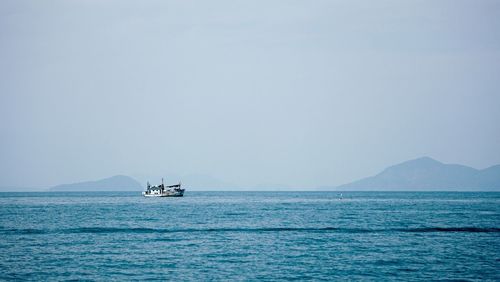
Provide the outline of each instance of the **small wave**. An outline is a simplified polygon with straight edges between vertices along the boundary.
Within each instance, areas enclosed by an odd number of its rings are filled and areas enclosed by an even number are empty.
[[[490,228],[468,227],[424,227],[422,228],[416,228],[400,229],[396,229],[396,231],[407,232],[425,233],[426,232],[452,232],[485,233],[493,233],[500,232],[500,228]]]
[[[114,227],[83,227],[79,228],[75,228],[62,230],[62,233],[92,233],[96,234],[103,233],[164,233],[163,229],[145,228],[128,228],[122,227],[124,228]]]
[[[318,227],[320,228],[294,227],[272,227],[250,228],[205,228],[195,229],[191,228],[181,229],[169,229],[147,228],[123,228],[101,227],[83,227],[85,228],[67,229],[66,233],[172,233],[213,232],[326,232],[349,233],[370,233],[393,232],[425,233],[436,232],[454,232],[477,233],[495,233],[500,232],[500,228],[459,227],[433,227],[411,228],[370,229],[356,228]]]
[[[26,228],[28,229],[0,229],[0,234],[8,234],[23,235],[27,235],[46,234],[47,232],[46,230],[42,230],[38,229]]]
[[[274,227],[252,228],[202,228],[196,229],[192,228],[178,229],[146,228],[109,227],[80,227],[82,228],[58,229],[50,230],[28,229],[6,229],[0,230],[0,233],[20,235],[27,234],[31,235],[42,234],[52,234],[56,233],[71,234],[81,234],[79,233],[94,234],[123,233],[195,233],[239,232],[248,233],[273,232],[307,232],[330,233],[373,233],[396,232],[421,233],[441,233],[445,232],[480,233],[500,233],[500,228],[461,227],[432,227],[410,228],[367,229],[365,228],[349,228],[327,227],[312,228],[304,227]]]
[[[330,227],[320,228],[305,228],[283,227],[259,228],[201,228],[197,229],[193,228],[177,229],[146,228],[125,228],[103,227],[85,227],[81,228],[68,229],[64,230],[63,229],[63,233],[185,233],[208,232],[275,232],[298,231],[308,232],[321,231],[326,231],[337,230],[337,228]]]

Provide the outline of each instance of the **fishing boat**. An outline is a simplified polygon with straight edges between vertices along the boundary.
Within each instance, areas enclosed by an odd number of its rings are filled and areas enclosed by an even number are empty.
[[[184,193],[185,189],[181,189],[181,183],[179,182],[178,184],[172,185],[164,185],[163,181],[163,177],[162,179],[162,183],[161,184],[156,186],[152,185],[148,182],[146,191],[143,191],[142,194],[145,197],[182,197]]]

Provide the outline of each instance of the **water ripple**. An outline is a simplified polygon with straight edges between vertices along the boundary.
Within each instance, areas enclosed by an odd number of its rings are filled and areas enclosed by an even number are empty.
[[[203,233],[216,232],[238,232],[249,233],[272,232],[313,232],[336,233],[373,233],[396,232],[419,233],[440,233],[444,232],[481,233],[500,233],[500,228],[461,227],[431,227],[409,228],[396,228],[376,229],[354,228],[322,227],[291,227],[235,228],[201,228],[197,229],[193,228],[177,229],[147,228],[140,227],[136,228],[108,227],[83,227],[79,228],[59,229],[48,230],[36,229],[6,229],[0,230],[0,234],[27,234],[31,235],[42,234],[78,234],[82,233],[89,234],[116,233],[189,233],[198,232]]]

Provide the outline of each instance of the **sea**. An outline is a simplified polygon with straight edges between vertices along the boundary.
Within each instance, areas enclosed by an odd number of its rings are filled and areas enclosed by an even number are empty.
[[[199,192],[187,191],[183,198],[143,198],[139,192],[70,192],[0,193],[0,280],[61,281],[75,280],[82,281],[166,280],[195,281],[332,281],[343,280],[380,281],[479,280],[500,281],[500,193],[420,192],[317,192]]]

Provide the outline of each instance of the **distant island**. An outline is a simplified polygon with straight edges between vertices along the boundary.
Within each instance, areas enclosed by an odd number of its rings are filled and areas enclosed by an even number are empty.
[[[414,191],[500,191],[500,165],[496,165],[482,170],[475,169],[467,166],[456,164],[445,164],[428,157],[424,157],[408,161],[389,167],[380,173],[374,176],[365,178],[343,185],[337,186],[334,190],[353,191]]]
[[[49,191],[140,191],[144,189],[139,182],[132,178],[124,175],[116,175],[116,176],[94,181],[89,181],[69,184],[65,184],[59,185],[49,188]]]
[[[500,164],[481,170],[458,164],[446,164],[428,157],[423,157],[391,166],[376,175],[335,187],[320,188],[320,190],[351,191],[500,191]],[[131,177],[123,175],[118,175],[94,181],[57,185],[48,189],[48,191],[142,191],[143,187],[138,181]],[[211,189],[218,190],[230,190],[235,188],[236,186],[205,175],[187,175],[182,178],[188,187],[207,191]],[[6,187],[3,191],[36,191],[41,189],[13,188]],[[250,189],[235,189],[239,190],[252,190]],[[284,190],[277,187],[273,189]]]

